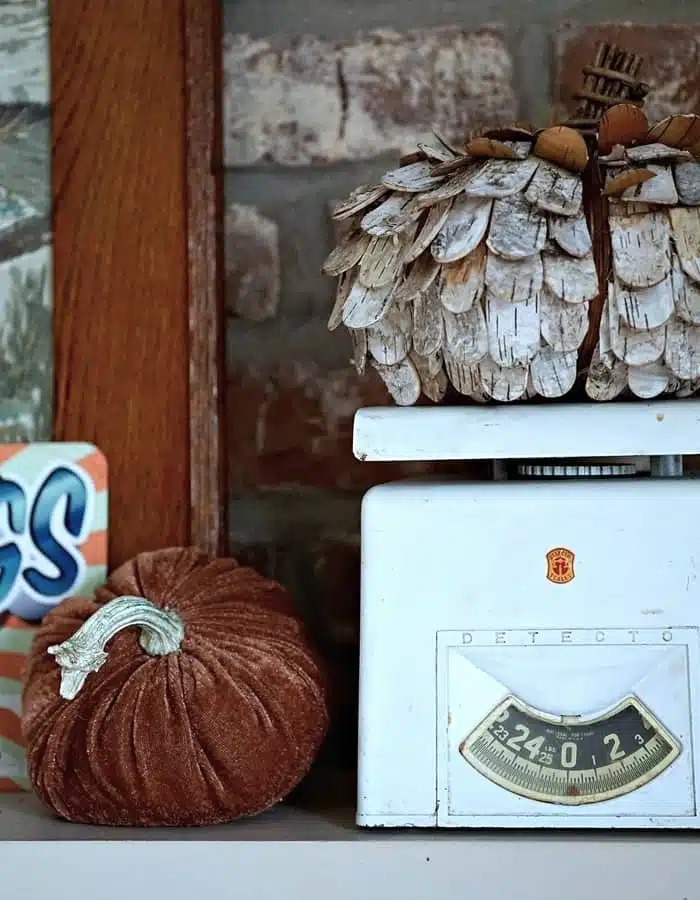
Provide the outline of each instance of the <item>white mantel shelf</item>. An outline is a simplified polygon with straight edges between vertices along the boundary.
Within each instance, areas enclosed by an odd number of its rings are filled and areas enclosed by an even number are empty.
[[[46,814],[33,796],[0,796],[0,897],[4,900],[93,898],[100,900],[191,900],[198,897],[264,900],[437,900],[442,897],[469,900],[494,897],[500,900],[633,900],[698,900],[700,896],[700,835],[673,833],[454,832],[448,831],[360,831],[354,827],[352,811],[325,813],[282,806],[252,820],[210,828],[181,830],[100,828],[62,823]]]

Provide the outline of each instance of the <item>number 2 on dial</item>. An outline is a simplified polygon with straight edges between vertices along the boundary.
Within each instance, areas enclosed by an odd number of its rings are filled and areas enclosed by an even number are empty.
[[[620,749],[620,740],[617,734],[613,733],[609,733],[603,739],[603,743],[607,746],[612,744],[612,748],[610,752],[610,760],[614,761],[622,758],[626,755],[624,750]]]

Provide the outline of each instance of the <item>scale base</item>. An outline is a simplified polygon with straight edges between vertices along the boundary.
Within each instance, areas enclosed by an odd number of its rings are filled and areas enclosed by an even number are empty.
[[[417,481],[379,486],[366,494],[362,515],[362,595],[358,799],[357,825],[366,827],[699,829],[700,784],[694,751],[700,744],[700,671],[698,553],[694,524],[700,499],[700,480],[631,478],[466,483]],[[522,704],[530,716],[494,723],[493,716],[509,698]]]

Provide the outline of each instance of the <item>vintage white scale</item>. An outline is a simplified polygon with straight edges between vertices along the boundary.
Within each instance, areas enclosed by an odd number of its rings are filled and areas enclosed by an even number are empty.
[[[364,409],[356,414],[354,454],[365,460],[495,460],[493,480],[416,479],[373,487],[365,496],[362,513],[362,611],[357,824],[364,826],[619,828],[696,828],[700,826],[700,581],[700,481],[682,474],[682,456],[700,452],[700,404],[687,399],[642,403]]]

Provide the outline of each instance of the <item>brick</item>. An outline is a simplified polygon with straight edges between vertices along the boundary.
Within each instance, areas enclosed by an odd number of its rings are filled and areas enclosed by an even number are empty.
[[[418,140],[431,139],[433,127],[450,140],[462,141],[470,129],[486,123],[496,124],[517,117],[512,60],[500,30],[494,27],[471,30],[453,26],[404,32],[381,30],[359,33],[347,43],[324,41],[316,37],[255,39],[239,34],[224,35],[224,124],[226,165],[243,166],[271,162],[288,166],[364,159],[414,148]]]
[[[354,413],[360,407],[389,405],[389,396],[373,370],[368,370],[364,376],[358,376],[351,367],[326,371],[314,363],[290,360],[266,366],[250,365],[232,369],[229,375],[228,390],[230,414],[228,420],[229,484],[235,490],[256,487],[273,487],[291,484],[333,488],[362,490],[374,484],[413,474],[422,474],[439,468],[429,463],[395,464],[359,462],[352,455],[352,429]]]
[[[342,98],[338,80],[338,65],[333,46],[312,36],[274,40],[254,39],[242,34],[225,34],[224,39],[224,86],[223,105],[225,160],[227,165],[247,165],[263,162],[303,165],[335,157],[342,116]]]
[[[586,26],[567,23],[557,31],[554,42],[554,88],[555,98],[569,114],[574,114],[577,104],[574,94],[582,83],[582,67],[590,63],[594,56],[595,45],[602,40],[613,42],[641,55],[644,60],[639,76],[650,85],[650,90],[645,107],[650,120],[655,121],[669,114],[695,112],[700,108],[700,70],[697,64],[700,34],[700,27],[696,25],[654,25],[602,24]]]
[[[325,372],[312,363],[281,362],[276,365],[239,369],[230,375],[228,389],[234,414],[229,417],[229,484],[236,488],[293,484],[346,488],[367,486],[382,476],[377,467],[356,461],[352,454],[352,424],[354,412],[362,406],[387,404],[386,392],[372,372],[360,378],[350,368]]]
[[[280,267],[278,227],[275,222],[264,216],[254,207],[233,203],[228,206],[225,218],[225,294],[227,311],[247,319],[258,322],[273,317],[277,311],[280,295]]]
[[[348,102],[344,130],[344,151],[347,158],[358,159],[389,152],[403,152],[415,149],[416,140],[433,140],[432,128],[455,142],[463,142],[471,128],[486,124],[498,124],[516,118],[516,101],[512,83],[512,61],[501,32],[496,29],[464,30],[455,26],[408,32],[376,31],[343,48],[341,69]]]

